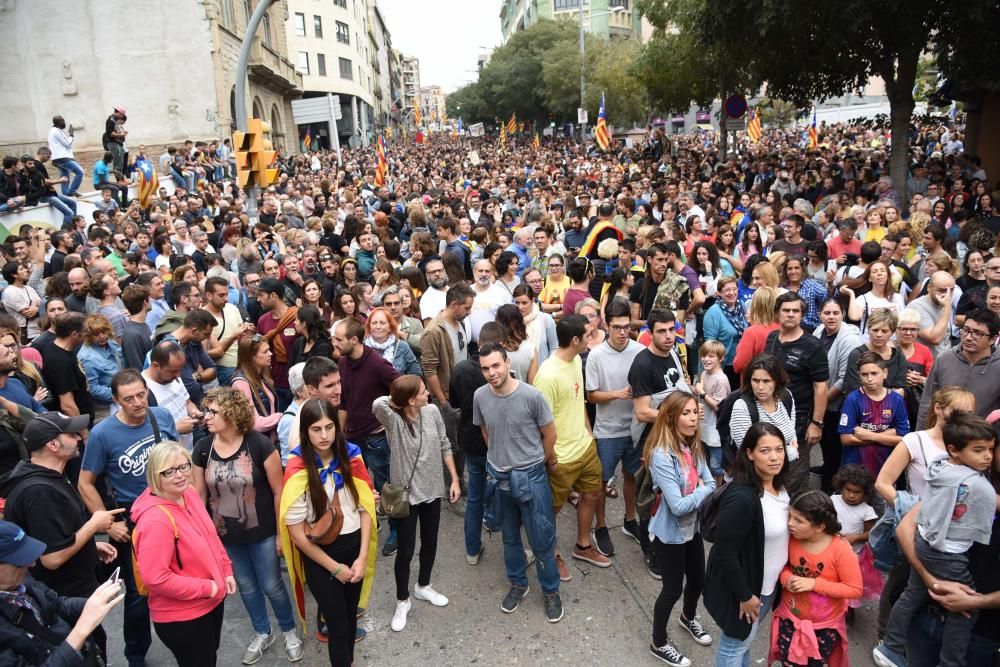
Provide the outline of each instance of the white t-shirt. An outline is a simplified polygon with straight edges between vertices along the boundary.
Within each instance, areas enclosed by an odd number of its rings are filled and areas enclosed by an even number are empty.
[[[340,501],[341,509],[344,518],[341,531],[341,535],[353,533],[360,529],[360,512],[364,511],[363,507],[356,505],[345,484],[337,492]],[[293,525],[304,521],[312,523],[316,520],[307,491],[290,504],[285,515],[285,525]],[[329,475],[324,483],[324,488],[328,502],[332,500],[335,487],[335,481],[333,475]]]
[[[731,390],[728,378],[720,369],[717,373],[703,373],[702,380],[704,392],[718,403],[724,400],[729,394]],[[705,444],[710,447],[720,447],[722,443],[717,428],[717,416],[715,411],[705,402],[701,428],[702,438]]]
[[[761,497],[761,503],[764,521],[764,567],[761,596],[771,595],[774,591],[781,571],[788,561],[789,532],[788,525],[790,498],[788,492],[782,489],[776,497],[765,491]]]
[[[906,469],[909,491],[921,498],[925,496],[928,484],[926,478],[927,466],[936,460],[947,456],[946,452],[940,449],[927,434],[925,431],[915,431],[903,436],[902,441],[909,451],[910,459]]]
[[[433,287],[429,287],[423,294],[420,299],[420,312],[422,320],[433,319],[445,308],[446,302],[446,292]]]
[[[149,391],[154,395],[157,405],[165,409],[171,414],[176,426],[180,420],[188,417],[187,404],[190,399],[189,394],[181,379],[177,378],[173,381],[167,384],[158,383],[145,373],[143,373]],[[193,433],[179,434],[179,440],[190,452],[193,447]]]
[[[858,505],[848,505],[839,493],[831,497],[837,514],[838,520],[841,525],[841,534],[846,535],[864,532],[864,525],[866,521],[878,519],[878,517],[874,509],[867,503],[862,503]],[[855,553],[860,553],[864,545],[864,542],[857,542],[851,545]]]

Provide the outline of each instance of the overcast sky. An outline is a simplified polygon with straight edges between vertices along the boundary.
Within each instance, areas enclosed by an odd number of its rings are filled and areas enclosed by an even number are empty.
[[[379,0],[379,5],[390,32],[393,46],[405,55],[415,56],[420,60],[421,86],[441,85],[447,94],[476,79],[477,56],[500,44],[501,38],[499,12],[503,0]]]

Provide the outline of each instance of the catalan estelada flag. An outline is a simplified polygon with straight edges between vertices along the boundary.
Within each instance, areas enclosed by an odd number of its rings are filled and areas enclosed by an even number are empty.
[[[540,148],[540,139],[538,134],[536,130],[533,140],[533,145],[536,149]]]
[[[422,115],[421,110],[419,104],[414,105],[414,116],[415,122],[418,127],[422,125]]]
[[[507,134],[505,125],[501,124],[499,129],[500,131],[500,143],[501,147],[506,147],[506,134]]]
[[[311,127],[307,127],[307,129],[303,140],[303,144],[306,150],[310,150],[311,145],[312,141],[311,132]]]
[[[747,127],[747,133],[751,141],[755,143],[759,141],[762,135],[762,125],[758,114],[755,109],[751,109],[749,113],[750,115]]]
[[[507,134],[513,134],[516,132],[517,128],[516,113],[512,113],[512,115],[506,126],[506,130]]]
[[[601,102],[595,132],[595,137],[599,146],[603,150],[607,150],[610,146],[610,141],[611,137],[608,128],[606,119],[604,94],[602,93]]]
[[[136,162],[136,169],[138,176],[138,198],[141,208],[145,209],[149,206],[150,200],[157,191],[159,186],[157,173],[152,164],[149,160],[141,160]]]
[[[388,170],[385,142],[384,136],[380,134],[376,147],[377,161],[375,179],[375,186],[382,187],[385,183],[386,177]]]
[[[816,111],[814,107],[812,122],[808,130],[808,149],[816,149],[818,146],[818,136],[816,120]]]

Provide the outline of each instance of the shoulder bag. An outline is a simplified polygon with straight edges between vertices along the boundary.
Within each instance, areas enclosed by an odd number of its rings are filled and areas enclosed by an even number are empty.
[[[339,492],[335,487],[332,499],[329,504],[326,512],[312,523],[306,522],[305,535],[311,542],[321,545],[328,545],[336,541],[342,529],[344,518],[340,503]]]
[[[408,517],[410,512],[409,491],[418,463],[423,441],[422,422],[422,414],[418,422],[419,440],[418,451],[413,461],[413,465],[408,481],[404,487],[387,482],[383,485],[380,496],[380,505],[384,514],[390,518],[399,519]]]

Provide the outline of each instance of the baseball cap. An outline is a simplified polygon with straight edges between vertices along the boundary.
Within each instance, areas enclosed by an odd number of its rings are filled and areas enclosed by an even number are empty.
[[[20,527],[11,522],[0,520],[0,562],[18,567],[25,567],[36,561],[42,555],[46,548],[44,543],[27,535]]]
[[[264,292],[272,294],[276,294],[280,296],[284,296],[284,286],[278,279],[272,278],[267,278],[263,280],[258,288],[258,292]]]
[[[28,450],[34,451],[39,449],[62,433],[77,433],[89,428],[89,415],[71,417],[58,412],[49,412],[36,415],[25,428],[22,435]]]
[[[127,114],[127,109],[128,108],[123,105],[117,105],[113,107],[114,111],[124,114]]]

